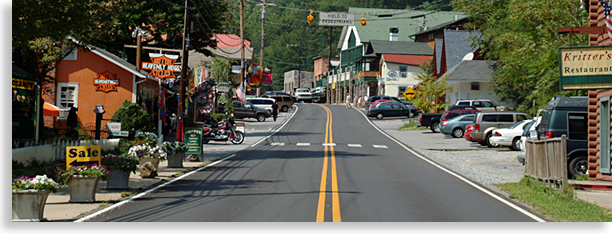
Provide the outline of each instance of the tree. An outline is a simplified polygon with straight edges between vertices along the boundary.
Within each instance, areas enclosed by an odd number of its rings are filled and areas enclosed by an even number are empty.
[[[152,122],[151,117],[140,105],[136,103],[132,103],[127,100],[125,100],[120,108],[112,115],[112,119],[116,120],[120,120],[121,124],[121,130],[130,131],[153,131],[154,127]]]
[[[419,81],[416,87],[416,92],[415,96],[412,100],[414,106],[423,110],[424,111],[434,111],[445,108],[451,104],[444,102],[440,102],[439,100],[446,95],[447,92],[450,91],[451,87],[447,87],[447,83],[446,79],[447,75],[445,75],[438,79],[433,74],[433,60],[429,59],[428,61],[420,65],[422,72],[416,74],[415,79]]]
[[[230,76],[232,76],[233,75],[231,69],[232,69],[232,65],[230,60],[229,59],[217,56],[214,56],[212,59],[211,72],[211,76],[214,77],[217,82],[231,82]]]
[[[587,45],[587,35],[580,35],[562,36],[557,33],[557,27],[578,27],[588,25],[587,11],[580,8],[580,1],[569,0],[549,1],[524,0],[508,1],[487,1],[477,4],[471,4],[461,0],[453,0],[457,10],[463,11],[469,16],[470,22],[464,27],[478,30],[483,33],[481,38],[472,38],[474,44],[480,48],[488,61],[495,67],[489,89],[500,97],[501,101],[517,104],[518,110],[534,115],[538,109],[542,109],[553,96],[577,96],[586,95],[586,91],[559,91],[559,75],[558,46]]]

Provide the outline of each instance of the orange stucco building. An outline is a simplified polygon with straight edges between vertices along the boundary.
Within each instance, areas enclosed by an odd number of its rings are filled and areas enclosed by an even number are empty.
[[[77,107],[78,122],[86,129],[95,130],[96,115],[93,111],[97,104],[103,105],[105,112],[102,119],[111,119],[113,115],[125,100],[134,103],[138,103],[152,115],[152,121],[157,127],[157,112],[156,99],[159,95],[159,84],[156,78],[147,77],[148,72],[143,70],[137,71],[135,66],[108,52],[96,47],[88,46],[91,50],[86,52],[81,49],[74,51],[57,65],[55,72],[55,83],[46,85],[45,101],[64,109],[65,114],[58,117],[45,117],[46,126],[57,128],[67,128],[67,114],[71,107]],[[104,130],[107,121],[103,121],[102,128]]]

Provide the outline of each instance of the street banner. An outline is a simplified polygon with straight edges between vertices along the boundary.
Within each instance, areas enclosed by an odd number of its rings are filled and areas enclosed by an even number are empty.
[[[201,114],[205,114],[210,113],[213,111],[214,93],[214,88],[215,84],[214,79],[210,78],[212,79],[207,79],[196,88],[196,92],[195,92],[197,107],[199,110]]]
[[[185,142],[189,148],[186,152],[186,154],[201,154],[202,152],[202,128],[185,127]]]
[[[272,84],[272,73],[264,72],[262,75],[262,77],[260,83],[263,84]]]

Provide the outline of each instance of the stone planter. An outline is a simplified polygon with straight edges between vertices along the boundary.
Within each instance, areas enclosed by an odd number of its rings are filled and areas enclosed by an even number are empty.
[[[185,152],[180,153],[168,154],[167,159],[168,157],[168,168],[182,168],[183,166],[183,161],[185,156]]]
[[[12,221],[41,221],[43,218],[45,204],[51,190],[12,190]]]
[[[148,156],[146,157],[141,157],[140,160],[139,167],[141,167],[144,163],[149,162],[151,162],[157,171],[158,171],[160,161],[156,158],[148,157]]]
[[[122,170],[118,169],[112,169],[108,179],[106,189],[128,189],[129,185],[129,183],[130,171],[126,172]]]
[[[84,203],[95,202],[95,195],[97,187],[98,182],[100,178],[99,177],[89,176],[74,175],[68,183],[70,194],[70,198],[69,203],[77,203],[79,202]]]

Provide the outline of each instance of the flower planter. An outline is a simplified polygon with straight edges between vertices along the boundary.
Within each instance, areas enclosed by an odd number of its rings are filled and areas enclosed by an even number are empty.
[[[184,152],[180,153],[168,154],[168,168],[182,168],[183,166],[183,162],[185,155],[185,153]]]
[[[71,203],[82,202],[86,203],[95,201],[95,195],[98,182],[100,178],[99,177],[89,176],[74,175],[68,183],[70,194],[70,198],[69,202]]]
[[[41,221],[43,218],[45,204],[51,190],[12,190],[12,221]]]
[[[108,179],[106,189],[128,189],[129,185],[129,183],[130,171],[126,172],[120,169],[112,169]]]
[[[160,161],[156,158],[148,157],[141,157],[140,160],[139,167],[141,167],[144,163],[149,162],[151,162],[155,168],[157,170],[158,170]]]

